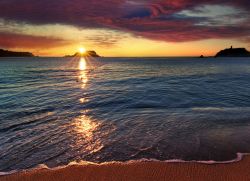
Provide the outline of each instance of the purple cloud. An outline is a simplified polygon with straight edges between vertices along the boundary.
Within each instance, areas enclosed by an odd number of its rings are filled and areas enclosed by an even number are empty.
[[[33,0],[0,0],[0,18],[20,22],[24,22],[30,24],[52,24],[57,23],[71,25],[83,28],[104,28],[120,30],[139,36],[152,39],[176,42],[199,40],[213,38],[242,38],[250,35],[250,18],[246,13],[250,7],[249,0],[240,0],[236,1],[230,0],[200,0],[199,2],[192,0],[178,0],[174,1],[166,0],[157,0],[153,1],[145,0],[102,0],[104,1],[96,0],[87,1],[83,0],[45,0],[41,1]],[[231,9],[228,13],[221,14],[218,12],[226,10],[225,8]]]

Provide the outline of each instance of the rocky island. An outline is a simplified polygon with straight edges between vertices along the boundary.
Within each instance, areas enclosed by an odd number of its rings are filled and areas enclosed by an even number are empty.
[[[28,52],[17,52],[11,51],[0,49],[0,57],[34,57],[34,55],[32,53]]]
[[[244,48],[233,48],[231,45],[231,48],[226,49],[222,50],[215,55],[215,57],[250,57],[250,52],[248,51]]]
[[[78,52],[73,55],[67,55],[64,57],[82,57],[80,56],[85,57],[101,57],[94,51],[86,51],[86,52],[82,54]]]

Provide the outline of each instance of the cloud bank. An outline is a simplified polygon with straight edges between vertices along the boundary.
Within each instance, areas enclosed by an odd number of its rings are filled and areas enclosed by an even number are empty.
[[[202,0],[198,1],[190,0],[156,0],[152,1],[148,0],[93,0],[89,1],[83,0],[45,0],[41,1],[33,0],[0,0],[0,17],[6,21],[22,22],[27,24],[38,25],[55,24],[71,25],[80,28],[87,28],[117,30],[146,38],[155,40],[159,40],[169,42],[181,42],[201,40],[215,38],[217,39],[228,38],[248,39],[250,34],[250,18],[248,14],[250,7],[249,0],[227,0]],[[97,38],[89,38],[94,41]]]

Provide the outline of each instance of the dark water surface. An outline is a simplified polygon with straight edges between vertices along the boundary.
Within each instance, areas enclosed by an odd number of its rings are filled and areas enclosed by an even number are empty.
[[[237,153],[250,153],[250,58],[193,59],[189,58],[106,58],[94,59],[38,58],[0,58],[0,171],[6,171],[31,168],[41,164],[45,164],[51,167],[68,164],[69,162],[83,160],[97,162],[138,160],[143,158],[150,159],[167,160],[171,159],[194,160],[208,160],[223,161],[235,159]]]

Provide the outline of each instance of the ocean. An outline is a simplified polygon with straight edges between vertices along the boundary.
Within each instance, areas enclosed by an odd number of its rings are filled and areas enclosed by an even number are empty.
[[[165,161],[172,160],[225,162],[236,159],[238,153],[250,153],[250,58],[99,58],[0,58],[0,172],[6,172],[14,170],[30,169],[42,164],[52,168],[69,164],[69,163],[85,161],[99,163],[115,161],[148,160],[156,160]]]

